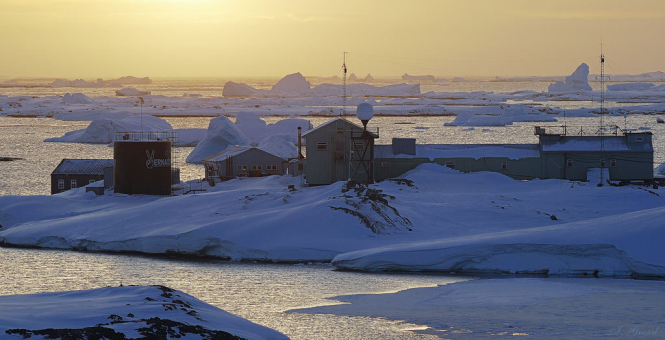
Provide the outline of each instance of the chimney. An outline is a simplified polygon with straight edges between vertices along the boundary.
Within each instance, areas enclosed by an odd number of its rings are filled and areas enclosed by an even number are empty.
[[[302,154],[302,145],[301,138],[302,140],[301,131],[301,127],[299,126],[297,127],[298,133],[298,158],[299,160],[304,158]]]

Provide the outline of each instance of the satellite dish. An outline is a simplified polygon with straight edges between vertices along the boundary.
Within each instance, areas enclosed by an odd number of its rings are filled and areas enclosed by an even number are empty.
[[[373,115],[373,108],[371,104],[367,103],[362,103],[358,105],[356,114],[359,119],[365,123],[371,119],[372,119]]]

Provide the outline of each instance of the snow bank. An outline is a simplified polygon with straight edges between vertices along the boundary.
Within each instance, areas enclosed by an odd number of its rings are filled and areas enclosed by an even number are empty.
[[[665,250],[657,244],[665,237],[665,228],[660,220],[665,208],[654,208],[637,212],[553,226],[444,239],[418,244],[408,244],[360,251],[339,255],[332,262],[337,268],[370,271],[402,270],[411,271],[518,273],[535,273],[555,275],[565,275],[574,274],[608,276],[665,276]]]
[[[108,144],[114,141],[115,132],[130,131],[168,131],[173,130],[170,124],[163,119],[152,116],[132,116],[120,119],[106,118],[96,119],[92,121],[88,127],[84,129],[67,132],[64,136],[46,139],[45,142],[89,143],[95,143]]]
[[[161,286],[121,286],[79,291],[6,296],[0,296],[0,309],[12,313],[0,313],[0,332],[6,337],[19,339],[32,336],[51,339],[81,339],[93,335],[104,334],[104,338],[127,338],[150,337],[160,338],[166,334],[177,334],[181,337],[204,338],[229,338],[236,336],[245,339],[288,339],[285,335],[273,330],[253,323],[205,303],[185,293]]]
[[[224,116],[220,116],[211,120],[205,136],[197,145],[193,151],[187,157],[186,162],[191,163],[200,163],[204,159],[220,152],[230,146],[237,145],[249,145],[249,140],[236,126],[231,120]]]
[[[149,95],[152,93],[149,91],[142,91],[138,90],[135,88],[131,88],[127,87],[116,91],[115,90],[116,96],[142,96]]]
[[[566,77],[564,82],[558,81],[556,83],[548,85],[548,92],[570,92],[589,91],[593,91],[588,82],[589,68],[586,63],[582,63],[571,75]]]
[[[86,196],[84,187],[52,196],[0,196],[0,243],[7,245],[114,252],[170,253],[213,256],[225,259],[279,261],[331,261],[336,255],[335,264],[345,268],[369,270],[416,270],[516,272],[560,274],[635,275],[665,276],[665,249],[659,243],[665,238],[662,217],[665,212],[665,198],[656,191],[639,186],[599,187],[590,184],[557,180],[518,181],[497,173],[482,172],[465,174],[436,164],[423,164],[400,178],[366,186],[338,182],[327,186],[303,187],[301,179],[287,176],[235,179],[206,188],[206,194],[169,197],[131,196]]]
[[[96,101],[88,97],[81,93],[73,93],[75,94],[66,93],[63,97],[62,101],[67,104],[96,104]]]

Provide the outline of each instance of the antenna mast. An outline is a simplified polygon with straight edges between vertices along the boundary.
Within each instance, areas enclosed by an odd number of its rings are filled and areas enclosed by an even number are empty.
[[[604,151],[605,151],[604,144],[603,118],[604,112],[605,88],[604,60],[604,55],[602,52],[602,42],[601,44],[601,52],[600,56],[601,68],[600,84],[601,88],[600,93],[601,96],[600,101],[600,130],[599,128],[600,136],[600,182],[597,186],[602,186],[604,181],[604,170],[605,166]]]
[[[347,73],[347,68],[345,63],[345,59],[347,52],[343,52],[343,66],[342,64],[343,72],[343,107],[342,111],[339,116],[341,116],[345,115],[346,103],[346,93]]]

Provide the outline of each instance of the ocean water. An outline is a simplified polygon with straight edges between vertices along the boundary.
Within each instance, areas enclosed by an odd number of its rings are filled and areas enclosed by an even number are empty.
[[[301,265],[286,265],[176,260],[123,255],[113,255],[65,251],[0,248],[0,295],[7,295],[89,289],[123,285],[163,285],[183,291],[203,301],[259,324],[275,329],[294,339],[434,339],[438,337],[415,334],[407,330],[421,328],[417,325],[392,321],[380,318],[336,316],[327,314],[288,313],[290,309],[336,304],[328,298],[340,295],[368,293],[372,294],[389,293],[411,288],[430,287],[469,280],[469,277],[458,276],[405,274],[368,274],[334,271],[330,265],[321,264]]]

